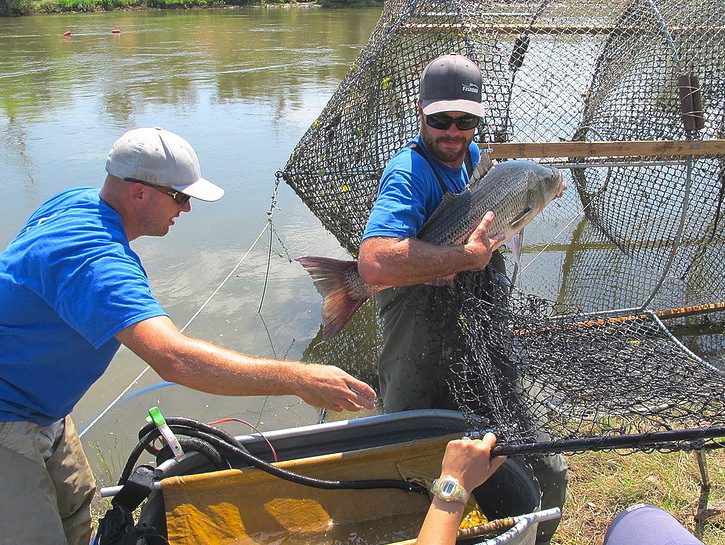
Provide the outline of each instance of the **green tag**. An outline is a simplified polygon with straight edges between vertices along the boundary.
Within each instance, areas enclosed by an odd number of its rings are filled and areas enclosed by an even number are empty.
[[[151,420],[156,427],[160,427],[166,424],[165,418],[163,416],[159,408],[157,407],[153,407],[149,409],[149,415]]]

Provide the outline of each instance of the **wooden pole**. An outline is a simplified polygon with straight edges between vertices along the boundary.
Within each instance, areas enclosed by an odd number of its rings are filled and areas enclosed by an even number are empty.
[[[564,35],[605,35],[615,32],[652,32],[654,27],[647,25],[619,25],[607,24],[593,25],[588,21],[581,24],[545,24],[537,23],[533,25],[522,23],[504,23],[491,21],[462,24],[445,22],[409,23],[401,25],[401,30],[419,34],[424,32],[433,33],[455,33],[468,32],[489,33],[505,35],[515,35],[522,34],[551,36]],[[722,32],[724,25],[699,26],[695,28],[688,26],[678,25],[667,27],[673,32],[692,31],[714,33]],[[507,18],[513,20],[519,18],[531,16],[531,14],[523,13],[498,13],[499,20]],[[457,14],[443,13],[439,17],[444,20],[453,16],[457,18]],[[433,19],[429,15],[427,19]]]
[[[725,140],[708,140],[678,141],[669,140],[665,141],[612,141],[590,142],[528,142],[484,143],[478,144],[482,151],[487,153],[491,159],[503,159],[560,158],[617,157],[667,157],[678,156],[691,157],[720,155],[725,154]]]
[[[720,311],[725,311],[725,302],[719,302],[710,304],[696,305],[685,307],[659,310],[653,313],[660,319],[668,319]],[[632,322],[640,320],[651,320],[650,316],[645,314],[606,318],[559,324],[555,321],[556,316],[552,322],[565,328],[592,327],[603,326],[610,324]],[[513,331],[517,335],[526,335],[545,330],[549,328],[539,328],[537,329],[523,329]]]

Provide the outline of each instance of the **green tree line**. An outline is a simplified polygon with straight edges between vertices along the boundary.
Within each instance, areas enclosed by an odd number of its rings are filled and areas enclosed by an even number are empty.
[[[243,6],[261,4],[296,4],[297,0],[0,0],[0,16],[28,15],[35,13],[50,13],[71,11],[84,12],[135,8],[168,9],[179,9],[201,7]],[[312,0],[312,3],[325,7],[355,7],[377,5],[382,5],[382,0]]]

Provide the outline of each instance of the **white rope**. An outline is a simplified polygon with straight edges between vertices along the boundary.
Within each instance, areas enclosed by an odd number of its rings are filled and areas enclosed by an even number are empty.
[[[520,274],[521,274],[535,261],[551,246],[552,246],[557,239],[573,222],[577,220],[584,215],[587,207],[591,205],[594,199],[592,199],[588,205],[583,208],[552,238],[551,242],[548,243],[521,269]]]
[[[264,227],[250,247],[235,266],[201,306],[180,330],[183,333],[204,309],[246,259],[249,254],[259,241],[266,230],[271,224],[267,221]],[[123,397],[143,376],[151,367],[147,365],[108,406],[91,421],[84,429],[79,432],[79,437],[82,437],[88,431],[108,412],[120,401]]]

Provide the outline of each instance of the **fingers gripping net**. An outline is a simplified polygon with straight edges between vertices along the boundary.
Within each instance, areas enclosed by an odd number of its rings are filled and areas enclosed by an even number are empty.
[[[678,151],[677,144],[705,143],[725,138],[725,4],[720,0],[650,0],[476,1],[388,0],[372,36],[334,95],[296,147],[280,174],[349,253],[356,255],[383,168],[390,156],[418,132],[416,102],[420,72],[431,59],[446,53],[465,53],[482,67],[485,114],[474,137],[483,147],[526,142],[627,142],[623,153],[549,157],[541,160],[562,167],[570,189],[526,227],[522,270],[517,276],[515,294],[481,295],[466,282],[433,290],[430,304],[417,311],[438,321],[440,377],[474,426],[486,427],[476,418],[484,418],[512,441],[530,442],[543,435],[558,440],[723,425],[725,383],[725,159],[720,148],[707,155]],[[310,345],[306,358],[342,365],[365,380],[376,381],[372,363],[380,352],[380,332],[373,300],[355,314],[346,328],[329,342]],[[640,151],[639,141],[662,144],[661,151]],[[698,443],[685,441],[665,448],[685,448]],[[675,312],[702,307],[706,312]]]

